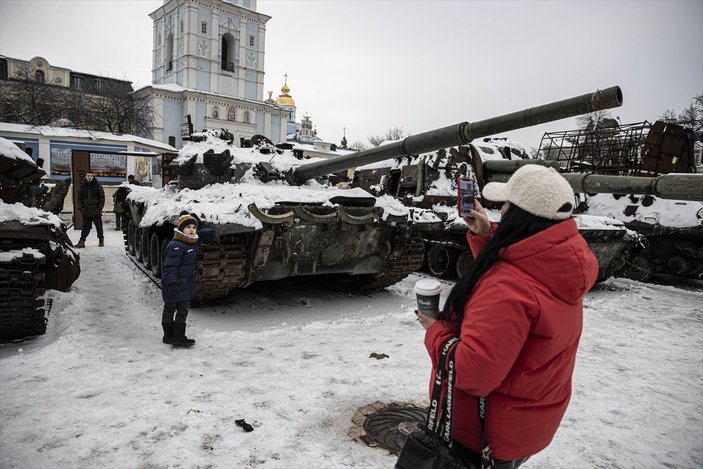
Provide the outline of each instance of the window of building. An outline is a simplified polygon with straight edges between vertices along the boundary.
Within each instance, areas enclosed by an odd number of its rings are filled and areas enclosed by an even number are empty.
[[[167,38],[166,47],[166,53],[165,55],[167,63],[166,62],[167,67],[167,71],[169,71],[173,69],[173,34],[169,34]]]
[[[173,147],[177,146],[176,145],[176,137],[174,136],[169,136],[168,139],[168,144]]]
[[[180,19],[179,26],[179,33],[181,33],[182,35],[184,28],[184,23],[183,19]]]
[[[207,34],[207,23],[206,21],[202,21],[201,24],[201,33],[206,34]]]
[[[255,45],[255,36],[253,35],[249,35],[249,46],[254,47]]]
[[[45,79],[45,77],[44,72],[40,70],[36,70],[34,74],[35,81],[40,83],[44,83]]]
[[[84,86],[84,81],[83,77],[77,76],[73,76],[72,79],[72,87],[79,90],[82,90]]]
[[[161,34],[159,33],[157,33],[157,46],[161,46],[162,43],[161,38]]]
[[[232,72],[234,71],[234,60],[235,44],[235,40],[232,34],[227,33],[222,36],[221,53],[221,69]]]
[[[245,111],[244,114],[244,122],[246,123],[250,123],[250,113],[249,111]]]

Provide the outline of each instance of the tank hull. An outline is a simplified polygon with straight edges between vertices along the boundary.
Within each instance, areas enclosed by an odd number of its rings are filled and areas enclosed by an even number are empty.
[[[226,297],[256,282],[277,280],[296,276],[333,277],[342,284],[350,284],[359,290],[379,289],[396,283],[420,267],[423,259],[422,241],[416,229],[408,225],[406,217],[384,217],[384,211],[374,206],[369,207],[348,205],[335,207],[316,204],[289,204],[275,204],[267,209],[260,209],[254,205],[247,207],[248,214],[261,223],[255,227],[209,220],[206,226],[216,232],[216,242],[202,244],[196,274],[196,302],[211,301]],[[162,274],[160,267],[166,245],[173,235],[174,223],[170,218],[149,224],[148,207],[131,201],[125,233],[126,251],[158,277]]]
[[[70,181],[58,184],[50,191],[39,183],[45,172],[28,156],[13,143],[0,138],[0,228],[0,341],[20,340],[44,333],[46,329],[48,308],[45,294],[48,289],[67,291],[80,274],[79,256],[73,249],[65,227],[59,218],[51,213],[60,213]]]
[[[46,331],[47,317],[49,307],[45,296],[46,290],[53,289],[67,291],[80,274],[79,256],[70,248],[70,242],[61,232],[46,225],[29,226],[16,221],[5,221],[0,223],[0,341],[12,341],[42,334]]]

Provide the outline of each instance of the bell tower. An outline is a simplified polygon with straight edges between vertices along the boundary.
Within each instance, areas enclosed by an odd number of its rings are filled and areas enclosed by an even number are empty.
[[[266,23],[271,17],[256,11],[256,0],[164,0],[163,5],[149,15],[153,21],[152,83],[158,85],[173,84],[188,89],[264,102],[263,84],[264,80],[264,58]]]

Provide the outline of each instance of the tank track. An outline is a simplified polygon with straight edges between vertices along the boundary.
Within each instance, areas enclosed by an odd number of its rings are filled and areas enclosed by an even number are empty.
[[[218,244],[201,244],[196,275],[196,301],[206,301],[227,296],[235,288],[244,284],[247,277],[246,246],[243,240],[238,239],[234,242]]]
[[[0,341],[11,341],[45,333],[47,321],[46,316],[45,299],[40,298],[46,292],[46,258],[37,258],[28,253],[21,257],[5,262],[0,261]]]
[[[349,276],[346,282],[356,289],[364,292],[382,289],[395,284],[402,280],[421,267],[424,259],[424,243],[422,237],[417,233],[413,233],[408,240],[403,240],[399,237],[396,238],[396,248],[389,257],[390,268],[378,276],[370,275]]]

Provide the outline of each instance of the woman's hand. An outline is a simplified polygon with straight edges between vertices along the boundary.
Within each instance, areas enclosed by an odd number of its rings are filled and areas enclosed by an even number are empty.
[[[426,331],[435,321],[437,320],[433,318],[425,315],[417,310],[415,310],[415,314],[417,315],[417,319]]]
[[[464,220],[472,233],[477,236],[483,236],[491,229],[491,223],[484,207],[480,204],[478,200],[474,200],[475,209],[470,212],[473,217],[464,217]]]

